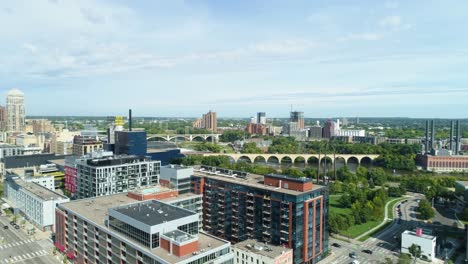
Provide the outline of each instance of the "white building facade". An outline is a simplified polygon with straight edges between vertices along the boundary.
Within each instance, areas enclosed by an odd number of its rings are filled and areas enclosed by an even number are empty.
[[[413,244],[418,245],[421,249],[421,256],[425,256],[432,261],[436,256],[436,237],[429,234],[421,229],[417,229],[416,232],[407,230],[402,233],[401,246],[401,252],[404,253],[410,254],[409,249]]]
[[[284,247],[279,246],[267,245],[259,242],[255,240],[246,240],[233,245],[233,251],[235,259],[235,264],[257,264],[255,263],[264,264],[293,264],[293,254],[292,250]]]
[[[27,182],[17,178],[10,177],[5,180],[4,189],[4,195],[9,205],[14,209],[15,213],[19,213],[25,216],[26,219],[41,229],[54,231],[55,225],[55,209],[57,204],[68,202],[70,199],[33,182]]]
[[[7,131],[12,132],[21,132],[25,130],[25,109],[24,94],[17,89],[13,89],[8,92],[6,100],[7,124]]]

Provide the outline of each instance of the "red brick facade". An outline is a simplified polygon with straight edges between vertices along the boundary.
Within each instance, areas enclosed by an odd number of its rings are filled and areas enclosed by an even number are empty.
[[[280,187],[286,189],[298,191],[302,192],[309,191],[313,189],[313,185],[312,182],[298,182],[285,179],[283,180],[268,177],[268,175],[264,175],[264,184],[266,185]]]

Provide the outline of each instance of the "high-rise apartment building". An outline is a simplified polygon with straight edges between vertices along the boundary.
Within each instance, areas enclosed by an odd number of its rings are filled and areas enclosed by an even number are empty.
[[[141,156],[132,156],[128,155],[114,156],[110,153],[101,152],[99,153],[93,153],[88,157],[76,160],[77,193],[77,198],[81,199],[86,198],[113,194],[130,191],[140,187],[155,185],[159,183],[160,167],[160,161],[152,161],[149,157]]]
[[[304,113],[302,112],[296,111],[292,111],[290,114],[290,120],[291,124],[293,122],[297,123],[298,127],[300,130],[305,128],[304,117]]]
[[[79,136],[75,136],[73,140],[73,155],[76,156],[83,156],[90,153],[103,149],[103,143],[96,138],[94,137]]]
[[[336,134],[336,130],[337,124],[332,120],[327,120],[323,129],[323,138],[325,138],[329,139],[335,136]]]
[[[193,173],[193,167],[190,167],[178,165],[168,165],[161,167],[160,180],[160,184],[163,185],[170,186],[178,190],[179,194],[183,194],[191,192],[191,177]]]
[[[114,131],[115,139],[115,143],[114,147],[116,155],[120,155],[124,154],[142,156],[147,154],[147,135],[146,131]]]
[[[217,116],[216,112],[209,111],[209,112],[203,115],[202,118],[200,118],[196,120],[192,123],[192,127],[195,128],[206,129],[215,132],[217,131]]]
[[[46,119],[30,119],[26,120],[26,123],[31,125],[32,127],[32,132],[35,134],[50,133],[54,131],[53,125],[52,125],[51,121],[50,121]]]
[[[120,195],[114,195],[90,199],[84,199],[58,205],[56,212],[56,219],[57,225],[55,246],[69,257],[78,263],[99,263],[156,264],[197,264],[202,263],[225,264],[233,264],[234,255],[231,251],[229,242],[199,231],[198,225],[199,217],[198,213],[155,200],[136,202]]]
[[[311,179],[290,177],[282,175],[271,174],[263,176],[211,167],[203,166],[195,169],[192,179],[192,188],[194,193],[203,195],[203,229],[209,233],[235,243],[249,239],[253,239],[272,245],[283,245],[293,250],[294,258],[294,263],[316,263],[323,258],[328,249],[328,190],[327,186],[314,185]]]
[[[7,131],[12,132],[20,132],[24,131],[25,127],[25,104],[24,93],[17,89],[13,89],[8,92],[6,100],[7,124]]]
[[[7,127],[6,126],[6,118],[7,120],[6,112],[6,108],[2,106],[0,106],[0,131],[5,131]]]
[[[266,123],[266,113],[264,112],[258,112],[257,115],[257,124],[261,124],[265,125]]]
[[[315,126],[310,127],[309,132],[309,136],[310,138],[321,139],[323,136],[323,129],[320,125],[320,124],[318,120]]]

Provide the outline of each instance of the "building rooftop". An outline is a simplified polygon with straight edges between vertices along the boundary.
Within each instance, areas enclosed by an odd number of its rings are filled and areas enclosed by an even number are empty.
[[[144,201],[127,205],[123,205],[118,207],[108,209],[115,211],[149,226],[153,226],[176,220],[182,218],[192,215],[196,214],[196,213],[171,205],[155,200],[147,200],[149,201]]]
[[[456,183],[460,183],[458,184],[465,186],[463,187],[468,187],[468,181],[456,181]]]
[[[179,165],[172,164],[164,166],[166,168],[177,170],[184,170],[194,168],[190,166]]]
[[[416,232],[414,231],[407,230],[403,232],[403,234],[410,235],[415,237],[419,237],[423,239],[433,240],[436,239],[436,236],[430,235],[424,232],[423,232],[421,236],[417,236]]]
[[[151,253],[155,255],[169,263],[176,263],[192,257],[192,254],[187,255],[182,257],[178,257],[174,255],[170,255],[164,248],[157,248],[151,249],[130,238],[112,230],[105,226],[104,221],[107,217],[108,209],[117,206],[130,204],[139,202],[127,196],[125,192],[120,194],[84,199],[63,203],[59,205],[62,208],[72,211],[97,225],[103,229],[117,237],[122,237],[138,246],[143,250]],[[210,250],[227,244],[228,242],[205,233],[198,233],[198,251],[201,252]]]
[[[150,158],[149,158],[145,156],[123,155],[116,155],[112,156],[99,158],[88,158],[82,159],[77,163],[85,164],[89,166],[95,167],[112,166],[116,166],[126,164],[136,163],[141,162],[150,161]]]
[[[0,143],[0,148],[22,148],[22,146],[18,146],[10,144],[4,143]]]
[[[12,178],[8,179],[15,182],[14,183],[22,188],[40,198],[41,200],[46,201],[60,200],[64,199],[68,199],[68,198],[58,193],[48,189],[36,183],[31,182],[27,182],[21,179],[17,178]]]
[[[48,160],[48,162],[61,166],[65,166],[65,159],[51,159],[53,160]]]
[[[247,173],[241,176],[233,174],[231,175],[227,174],[223,174],[218,171],[214,172],[205,170],[199,167],[194,167],[194,176],[211,178],[218,180],[251,187],[267,190],[275,192],[283,193],[291,195],[300,195],[306,192],[303,192],[281,188],[274,186],[264,185],[264,175],[251,174]],[[321,185],[313,184],[312,190],[309,191],[313,191],[326,187]]]
[[[257,241],[255,240],[250,239],[243,241],[233,245],[233,248],[255,253],[256,254],[264,256],[269,258],[274,259],[288,251],[292,251],[292,249],[285,248],[285,247],[269,245],[264,244]]]
[[[142,188],[141,187],[131,191],[129,192],[132,193],[140,195],[158,194],[162,193],[174,191],[176,189],[172,189],[161,185],[158,185],[154,186],[150,186]]]

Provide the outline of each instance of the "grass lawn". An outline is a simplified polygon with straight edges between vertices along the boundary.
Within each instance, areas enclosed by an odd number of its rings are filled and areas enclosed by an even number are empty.
[[[366,223],[358,225],[355,225],[351,227],[347,230],[341,231],[340,234],[347,237],[354,238],[366,232],[380,224],[383,219],[383,215],[382,218],[377,221],[370,221]],[[335,213],[346,215],[351,214],[351,209],[349,208],[345,208],[341,207],[338,201],[340,197],[340,195],[330,195],[330,211],[337,212]],[[395,198],[389,198],[386,202],[386,203],[391,200]]]
[[[363,242],[365,241],[372,236],[383,230],[388,227],[388,226],[392,224],[393,221],[387,221],[386,223],[379,228],[368,234],[360,238],[359,241]]]

